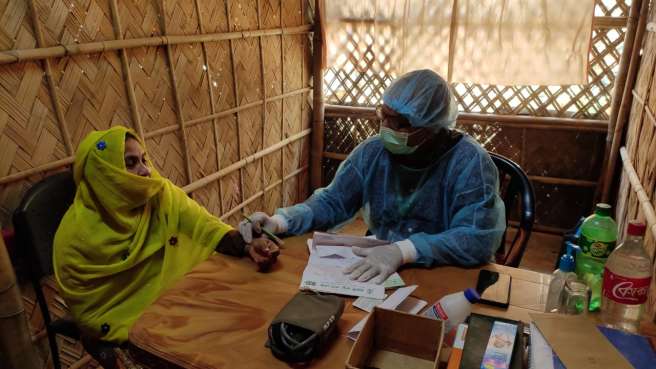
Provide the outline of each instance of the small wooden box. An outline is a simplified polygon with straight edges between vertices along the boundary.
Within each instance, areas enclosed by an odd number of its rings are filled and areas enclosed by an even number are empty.
[[[444,334],[443,321],[392,310],[381,309],[376,307],[369,317],[352,348],[346,363],[346,369],[361,369],[372,367],[383,369],[401,368],[410,369],[438,369],[439,356]]]

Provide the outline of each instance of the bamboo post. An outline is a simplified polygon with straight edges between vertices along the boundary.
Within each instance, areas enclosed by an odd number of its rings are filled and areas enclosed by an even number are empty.
[[[235,57],[234,44],[232,40],[229,41],[231,68],[233,77],[233,89],[235,106],[239,106],[240,104],[238,93],[238,85],[235,61]],[[237,148],[238,158],[241,162],[242,156],[241,144],[240,121],[240,114],[238,110],[235,114],[236,118],[235,121],[237,137]],[[243,203],[245,199],[244,188],[245,190],[243,172],[240,167],[239,172],[239,189],[241,202]],[[230,11],[229,2],[225,1],[225,11],[228,30],[230,30],[232,25],[230,21]]]
[[[638,28],[637,20],[638,16],[646,19],[646,5],[643,10],[643,1],[647,6],[650,1],[634,0],[631,5],[629,16],[627,22],[627,30],[625,34],[624,47],[620,64],[620,69],[614,83],[615,83],[613,98],[611,108],[611,112],[606,140],[606,148],[602,168],[606,169],[600,181],[600,185],[601,191],[597,190],[596,198],[600,197],[603,202],[608,201],[617,158],[617,148],[619,144],[619,139],[615,136],[616,126],[620,125],[620,129],[623,129],[624,122],[623,121],[624,111],[628,110],[630,105],[628,102],[627,91],[631,91],[633,88],[635,77],[629,78],[629,70],[635,59],[632,55],[636,55],[640,48],[641,37],[636,44],[636,36]]]
[[[185,124],[177,81],[174,68],[174,61],[170,43],[166,47],[166,56],[169,69],[169,74],[171,79],[175,106],[176,110],[176,115],[181,132],[182,144],[185,160],[185,171],[190,184],[193,180],[191,170],[190,157],[188,143],[187,133],[185,129]],[[160,0],[159,3],[161,17],[160,18],[160,26],[164,35],[167,35],[166,16],[165,11],[164,0]]]
[[[311,156],[311,186],[313,190],[321,187],[323,183],[322,174],[322,156],[324,149],[324,112],[323,89],[323,48],[322,29],[324,26],[321,20],[321,16],[322,0],[316,0],[315,5],[313,44],[313,116]]]
[[[64,142],[65,147],[68,155],[73,155],[76,149],[73,147],[71,138],[61,106],[60,100],[56,90],[56,85],[52,73],[52,66],[50,61],[46,56],[43,60],[43,66],[45,71],[46,79],[55,114]],[[45,43],[41,26],[39,22],[34,0],[29,0],[28,4],[38,48],[43,47]]]
[[[285,207],[285,162],[284,145],[280,149],[281,158],[280,163],[280,173],[282,180],[280,184],[281,188],[281,207]],[[285,70],[284,63],[285,65],[284,52],[284,34],[280,34],[280,40],[281,82],[281,92],[284,96],[285,92],[285,82],[284,78],[285,74]],[[281,101],[280,137],[281,141],[285,139],[284,124],[285,101],[283,98]],[[281,27],[284,25],[283,19],[283,5],[281,1],[279,13],[279,16]]]
[[[632,188],[636,195],[639,203],[643,211],[648,228],[651,232],[655,240],[656,238],[656,213],[653,206],[642,185],[639,177],[628,154],[626,147],[622,147],[619,151],[623,165],[623,168],[626,173]]]
[[[70,56],[105,52],[133,48],[155,46],[162,46],[204,42],[212,42],[265,36],[303,34],[308,33],[313,29],[310,24],[296,27],[280,28],[251,31],[245,31],[192,35],[184,35],[158,36],[129,39],[98,41],[83,43],[68,44],[37,48],[0,51],[0,65],[52,58],[60,58]]]
[[[3,365],[3,368],[12,369],[41,369],[41,364],[38,359],[38,355],[32,342],[23,305],[20,291],[16,283],[16,278],[2,237],[0,237],[0,361]]]
[[[134,89],[134,85],[128,62],[126,49],[122,47],[119,51],[122,69],[126,79],[125,83],[125,87],[129,102],[129,106],[132,117],[137,132],[142,140],[144,137],[144,132],[138,108],[138,104]],[[118,8],[117,0],[110,0],[110,7],[113,23],[114,36],[118,40],[123,38],[123,33]]]
[[[264,55],[262,37],[259,37],[258,41],[259,45],[260,66],[262,98],[263,102],[262,115],[262,123],[261,138],[262,146],[264,149],[265,143],[265,136],[267,111],[266,83],[265,78]],[[261,169],[261,185],[262,197],[266,191],[266,177],[265,172],[264,157],[260,160]],[[261,8],[261,0],[257,0],[257,19],[258,29],[262,29]]]
[[[310,135],[312,129],[308,129],[285,139],[269,147],[240,160],[233,164],[188,185],[182,188],[184,191],[188,193],[196,190],[218,179],[244,167],[249,164],[294,142]]]
[[[216,105],[214,93],[212,86],[212,78],[211,69],[207,54],[207,43],[201,42],[204,64],[206,68],[207,77],[211,112],[211,115],[216,114]],[[214,118],[212,121],[212,129],[216,151],[216,162],[217,170],[219,170],[221,165],[221,156],[219,148],[220,142],[218,127],[218,119]],[[205,30],[201,13],[200,5],[198,0],[194,0],[196,13],[198,17],[199,26],[201,34],[205,34]],[[221,181],[217,181],[219,199],[222,198],[223,191]],[[219,205],[219,213],[223,215],[223,201],[218,201]],[[189,126],[189,122],[187,122],[187,126]]]

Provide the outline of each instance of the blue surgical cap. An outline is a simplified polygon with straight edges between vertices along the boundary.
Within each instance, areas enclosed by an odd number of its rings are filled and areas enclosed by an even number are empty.
[[[430,70],[425,69],[410,72],[396,79],[385,91],[383,95],[383,103],[407,119],[412,127],[420,127],[440,129],[453,127],[457,116],[457,104],[446,81],[436,73]]]

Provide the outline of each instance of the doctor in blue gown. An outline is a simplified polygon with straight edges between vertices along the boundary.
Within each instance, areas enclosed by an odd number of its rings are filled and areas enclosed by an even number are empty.
[[[380,133],[364,141],[342,162],[329,186],[317,190],[304,202],[290,207],[278,209],[273,217],[259,211],[251,215],[253,223],[241,222],[240,230],[247,241],[263,227],[274,233],[301,234],[314,230],[327,230],[349,220],[361,209],[368,229],[378,238],[390,241],[389,245],[372,248],[353,248],[354,253],[366,257],[343,271],[353,279],[381,283],[402,265],[409,263],[426,266],[450,264],[468,266],[489,262],[500,244],[505,227],[505,214],[503,202],[498,195],[498,171],[488,153],[470,136],[453,130],[457,113],[457,104],[445,80],[431,70],[419,70],[405,74],[393,82],[383,95],[384,104],[376,108],[380,123]]]

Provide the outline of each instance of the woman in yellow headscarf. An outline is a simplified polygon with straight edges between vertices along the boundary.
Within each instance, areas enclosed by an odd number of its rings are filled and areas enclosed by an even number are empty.
[[[144,146],[133,131],[121,126],[117,126],[104,131],[91,132],[79,145],[74,162],[74,174],[77,190],[74,202],[65,215],[55,236],[53,262],[57,283],[75,319],[86,334],[107,341],[120,342],[127,340],[128,330],[146,307],[150,304],[167,288],[216,250],[225,254],[240,256],[247,254],[260,266],[275,262],[278,247],[270,241],[261,237],[246,245],[239,233],[212,215],[180,189],[156,171],[144,152]]]

